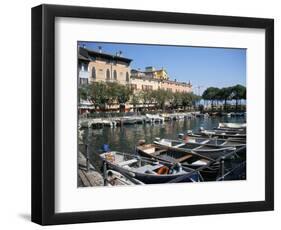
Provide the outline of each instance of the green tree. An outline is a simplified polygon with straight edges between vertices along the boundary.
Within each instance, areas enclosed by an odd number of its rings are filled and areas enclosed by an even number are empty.
[[[192,98],[190,93],[183,93],[182,96],[182,104],[184,108],[185,111],[186,109],[186,107],[191,107],[192,105]]]
[[[147,109],[146,105],[150,104],[149,103],[150,100],[151,102],[151,92],[152,91],[148,90],[143,91],[145,90],[141,91],[139,95],[143,105],[145,108],[145,112]]]
[[[183,105],[183,93],[178,92],[174,92],[176,93],[173,93],[171,98],[171,102],[170,102],[173,109],[177,109],[181,106]]]
[[[219,97],[221,101],[224,101],[224,110],[227,110],[227,101],[231,99],[232,89],[232,87],[223,87],[225,88],[221,88],[219,92]]]
[[[247,92],[246,87],[244,87],[243,96],[242,94],[242,99],[246,100],[246,90]]]
[[[119,104],[120,108],[120,112],[121,112],[121,108],[125,109],[125,104],[129,101],[132,94],[132,90],[127,86],[120,85],[122,86],[120,87],[119,88],[117,96],[117,101]]]
[[[190,94],[192,102],[192,105],[196,106],[197,103],[199,106],[199,103],[202,98],[200,95],[197,95],[192,92]]]
[[[153,96],[157,105],[158,108],[163,110],[164,112],[165,110],[165,105],[166,103],[170,103],[170,101],[172,98],[172,92],[167,90],[161,89],[159,89],[153,92]]]
[[[238,108],[238,102],[242,100],[240,99],[244,99],[246,94],[246,88],[243,86],[238,84],[238,85],[233,86],[232,89],[232,99],[233,99],[237,102],[234,104],[236,104],[235,108],[237,112]]]
[[[107,84],[102,82],[94,82],[89,85],[90,89],[89,94],[89,96],[92,102],[94,103],[95,107],[98,107],[103,110],[105,109],[107,104],[110,102],[111,96],[108,89]]]
[[[136,112],[137,110],[137,106],[140,102],[141,98],[140,94],[137,93],[133,93],[131,97],[131,103],[133,106],[133,111]]]
[[[78,89],[78,94],[80,101],[81,99],[84,100],[88,100],[90,96],[90,94],[91,86],[87,84],[83,84],[85,85],[80,85]]]
[[[119,110],[120,112],[124,112],[125,108],[125,104],[129,101],[132,94],[132,90],[127,86],[116,83],[107,83],[107,92],[111,103],[113,104],[117,102],[119,105]]]
[[[220,90],[219,88],[215,87],[209,87],[203,92],[202,97],[204,100],[211,101],[211,106],[213,112],[213,109],[214,101],[217,100]]]

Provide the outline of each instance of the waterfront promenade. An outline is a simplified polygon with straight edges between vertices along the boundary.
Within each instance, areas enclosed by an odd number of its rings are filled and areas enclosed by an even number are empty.
[[[200,112],[198,111],[194,111],[196,112],[173,113],[169,114],[170,113],[154,114],[139,115],[129,116],[118,117],[102,118],[80,118],[79,121],[79,127],[84,128],[92,128],[113,127],[134,124],[155,123],[162,123],[166,121],[173,120],[179,120],[186,119],[198,116],[200,116]]]

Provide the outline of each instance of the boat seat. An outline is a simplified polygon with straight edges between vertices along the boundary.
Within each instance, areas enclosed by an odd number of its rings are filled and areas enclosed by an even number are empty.
[[[172,147],[172,143],[168,141],[164,140],[160,140],[162,141],[158,142],[159,144],[164,145],[170,147]]]
[[[206,144],[210,141],[208,139],[206,140],[201,142],[200,144]]]
[[[202,148],[202,146],[199,146],[192,149],[193,150],[197,150]]]
[[[136,159],[130,159],[132,160],[125,161],[118,163],[118,166],[122,167],[126,165],[130,165],[131,164],[136,163],[139,161]]]
[[[177,163],[176,159],[167,155],[164,155],[166,154],[157,157],[161,160],[167,161],[173,163]]]
[[[174,146],[172,146],[178,148],[183,146],[187,143],[182,143],[178,144]]]
[[[208,162],[209,164],[209,161],[202,159],[200,160],[198,160],[192,163],[192,165],[207,165]]]
[[[164,152],[166,152],[166,150],[165,149],[161,149],[161,150],[156,151],[152,154],[151,155],[155,156],[159,155]]]
[[[141,167],[134,169],[134,171],[139,173],[143,173],[148,172],[146,171],[152,172],[157,169],[162,167],[164,165],[158,164],[156,165],[145,165]]]
[[[189,154],[184,156],[180,158],[178,158],[176,160],[176,162],[181,162],[186,160],[192,157],[194,155]]]

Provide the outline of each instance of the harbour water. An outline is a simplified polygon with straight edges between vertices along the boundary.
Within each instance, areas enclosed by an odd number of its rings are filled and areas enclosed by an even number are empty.
[[[109,128],[111,127],[105,127],[101,129],[85,129],[83,136],[83,143],[80,147],[80,149],[83,153],[85,150],[84,145],[87,144],[88,146],[88,153],[90,157],[90,161],[95,165],[98,164],[98,159],[96,154],[100,152],[103,145],[107,144],[111,150],[119,151],[129,153],[133,153],[137,144],[139,140],[144,140],[148,143],[152,143],[156,137],[171,139],[177,139],[179,133],[186,133],[187,130],[192,130],[196,133],[200,127],[207,129],[211,129],[217,127],[220,122],[243,123],[245,122],[245,116],[227,117],[222,117],[216,116],[207,118],[199,117],[182,120],[177,120],[167,121],[161,124],[143,124],[125,125],[121,127]]]

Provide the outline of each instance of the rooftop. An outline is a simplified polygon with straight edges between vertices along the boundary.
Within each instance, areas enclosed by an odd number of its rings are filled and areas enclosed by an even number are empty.
[[[146,73],[152,73],[162,71],[167,72],[164,68],[158,69],[152,68],[154,69],[146,69],[144,70],[134,69],[130,70],[133,72]]]
[[[132,59],[127,58],[117,55],[105,53],[104,52],[91,50],[83,47],[79,47],[79,51],[78,58],[82,60],[87,60],[91,61],[92,60],[91,57],[98,57],[111,60],[115,60],[124,62],[130,64],[132,60]]]

